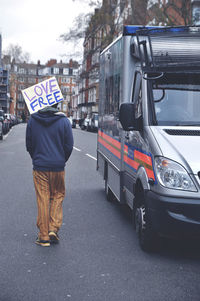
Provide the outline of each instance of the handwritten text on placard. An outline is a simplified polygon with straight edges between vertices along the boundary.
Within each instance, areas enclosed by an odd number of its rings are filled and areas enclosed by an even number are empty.
[[[55,77],[52,77],[48,79],[37,84],[26,89],[22,90],[22,93],[29,110],[30,114],[34,113],[41,109],[42,109],[47,106],[51,106],[62,101],[63,97]]]

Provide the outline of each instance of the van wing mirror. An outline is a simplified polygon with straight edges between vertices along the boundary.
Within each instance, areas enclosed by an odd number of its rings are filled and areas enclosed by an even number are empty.
[[[134,109],[135,107],[133,103],[123,103],[122,105],[121,103],[119,114],[119,120],[122,126],[123,130],[128,131],[134,130],[136,126],[136,122]]]

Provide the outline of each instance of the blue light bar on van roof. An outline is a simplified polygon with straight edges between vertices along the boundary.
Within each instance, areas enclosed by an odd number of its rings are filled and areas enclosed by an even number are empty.
[[[145,31],[149,31],[151,33],[162,33],[166,32],[171,33],[183,32],[187,32],[192,31],[190,32],[200,31],[200,27],[198,26],[184,26],[172,27],[154,26],[142,26],[126,25],[128,26],[124,26],[123,36],[124,35],[136,35],[136,32],[139,31],[144,31],[145,34]]]
[[[157,29],[162,27],[154,26],[142,26],[126,25],[128,26],[124,26],[123,35],[135,35],[137,31],[142,30]]]

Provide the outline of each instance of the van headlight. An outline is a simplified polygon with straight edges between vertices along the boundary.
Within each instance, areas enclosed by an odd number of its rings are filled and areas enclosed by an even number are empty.
[[[169,188],[182,190],[189,191],[197,191],[197,190],[191,178],[185,169],[179,164],[173,161],[163,157],[156,157],[155,160],[155,168],[157,177],[161,185],[162,185]]]

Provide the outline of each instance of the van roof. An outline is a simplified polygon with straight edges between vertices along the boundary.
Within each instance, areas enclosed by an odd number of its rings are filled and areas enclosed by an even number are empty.
[[[132,41],[134,42],[136,47],[132,49],[138,49],[138,52],[141,63],[141,66],[144,72],[168,71],[172,70],[175,72],[182,69],[183,70],[200,70],[200,26],[187,26],[165,27],[156,27],[152,28],[148,27],[139,28],[134,26],[130,26],[126,28],[126,31],[131,33],[136,36],[136,40]]]
[[[123,29],[123,36],[130,35],[136,35],[136,32],[142,30],[158,29],[163,28],[163,26],[149,26],[133,25],[125,25]]]

